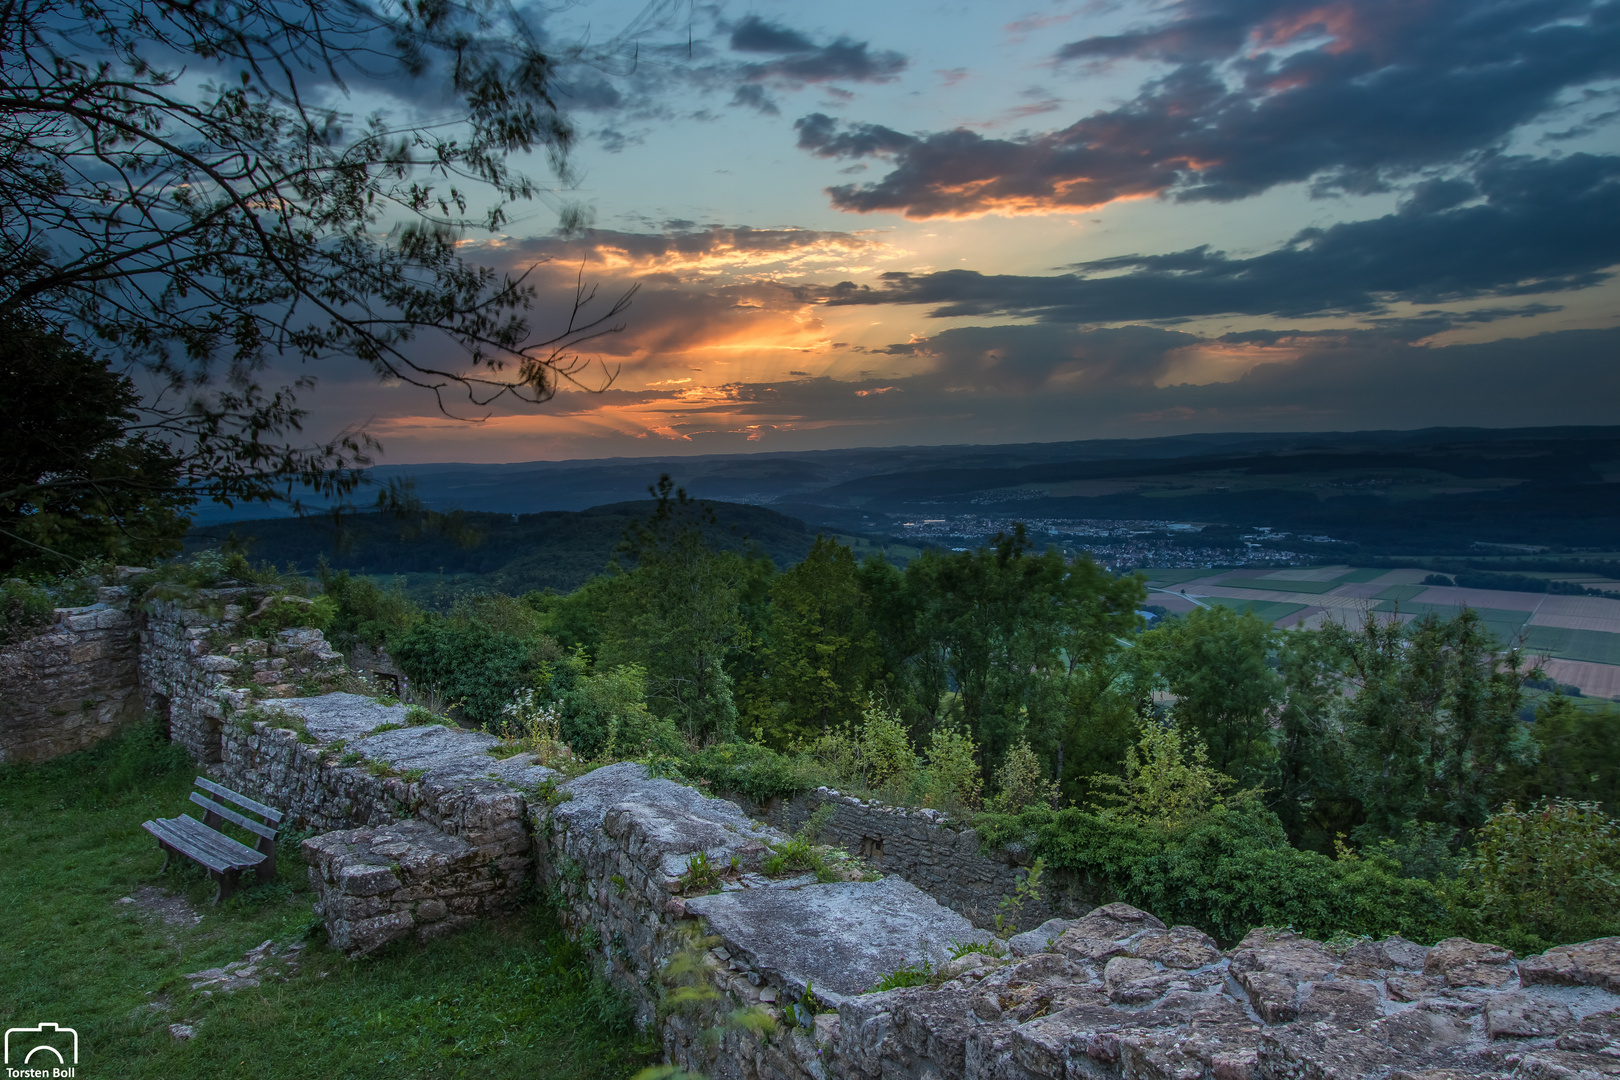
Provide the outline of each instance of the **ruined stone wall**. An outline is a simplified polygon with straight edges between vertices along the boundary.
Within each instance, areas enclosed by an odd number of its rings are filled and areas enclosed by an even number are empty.
[[[120,587],[100,588],[96,605],[56,609],[54,623],[47,631],[0,650],[0,761],[42,761],[85,748],[119,729],[122,724],[143,715],[137,672],[137,635],[127,589]]]
[[[274,700],[299,694],[299,686],[343,670],[342,657],[328,646],[320,630],[305,628],[288,629],[260,638],[246,636],[244,617],[250,606],[264,600],[263,592],[237,587],[199,590],[185,601],[159,600],[148,602],[141,627],[139,652],[141,685],[148,709],[165,719],[171,740],[183,746],[200,765],[220,764],[227,719],[252,706],[260,694]]]
[[[834,810],[820,833],[820,839],[869,859],[881,871],[902,877],[981,928],[993,929],[1002,898],[1013,894],[1030,861],[1024,852],[1003,850],[984,854],[976,831],[938,811],[900,807],[862,799],[824,787],[789,798],[776,798],[762,804],[728,793],[754,817],[795,834],[816,811],[827,805]],[[1077,917],[1095,906],[1097,898],[1078,884],[1047,873],[1039,899],[1028,902],[1012,921],[1020,929],[1036,926],[1054,917]]]
[[[198,764],[205,767],[219,764],[225,720],[230,713],[247,707],[252,699],[248,690],[233,688],[230,677],[237,665],[211,655],[211,641],[242,615],[247,589],[203,590],[192,604],[160,600],[147,605],[140,631],[140,681],[147,708],[165,721],[171,741],[183,747]]]

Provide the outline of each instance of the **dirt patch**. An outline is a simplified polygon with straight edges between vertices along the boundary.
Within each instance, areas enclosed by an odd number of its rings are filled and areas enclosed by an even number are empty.
[[[196,926],[201,920],[201,916],[185,897],[173,894],[153,886],[144,886],[130,895],[120,898],[115,904],[130,907],[143,918],[170,926],[188,929]]]

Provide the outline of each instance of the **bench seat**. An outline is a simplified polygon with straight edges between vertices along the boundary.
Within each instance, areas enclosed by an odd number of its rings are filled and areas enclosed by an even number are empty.
[[[268,856],[222,833],[210,828],[194,817],[184,815],[171,819],[160,819],[143,823],[143,828],[156,838],[159,843],[176,850],[214,872],[222,873],[257,867]]]
[[[275,875],[275,835],[283,816],[281,812],[239,794],[204,777],[198,777],[195,784],[208,794],[192,792],[189,800],[206,811],[202,820],[186,815],[144,822],[142,827],[157,840],[166,853],[163,870],[167,869],[169,858],[177,853],[202,865],[219,884],[213,903],[230,896],[242,871],[254,869],[261,883],[273,880]],[[257,847],[251,847],[224,833],[220,827],[227,821],[244,828],[258,838]],[[210,795],[229,802],[242,810],[258,815],[259,821],[213,799]]]

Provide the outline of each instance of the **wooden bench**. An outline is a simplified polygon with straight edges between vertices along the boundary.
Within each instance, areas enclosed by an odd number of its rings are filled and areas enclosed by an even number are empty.
[[[161,873],[167,869],[171,857],[177,853],[202,865],[219,884],[213,903],[229,897],[234,892],[240,872],[256,868],[258,883],[266,883],[274,879],[276,871],[275,832],[284,815],[273,808],[247,798],[204,777],[198,777],[194,783],[200,789],[260,817],[261,822],[195,791],[190,794],[190,800],[205,810],[202,821],[187,815],[144,822],[142,827],[155,837],[167,854]],[[236,824],[259,837],[256,847],[250,847],[222,832],[221,827],[226,821]]]

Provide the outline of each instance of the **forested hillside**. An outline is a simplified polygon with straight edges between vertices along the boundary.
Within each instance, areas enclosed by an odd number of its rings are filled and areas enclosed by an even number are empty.
[[[631,525],[654,509],[653,500],[597,506],[585,511],[555,511],[531,514],[475,513],[389,515],[377,513],[348,514],[336,521],[329,517],[284,518],[246,521],[195,529],[187,536],[187,550],[200,550],[226,543],[240,547],[252,558],[312,571],[320,560],[358,574],[403,575],[415,593],[428,598],[442,576],[450,593],[486,590],[517,594],[533,590],[571,591],[604,570]],[[815,537],[802,522],[764,507],[709,503],[715,517],[700,524],[706,542],[717,550],[743,552],[753,545],[783,568],[804,557]]]

